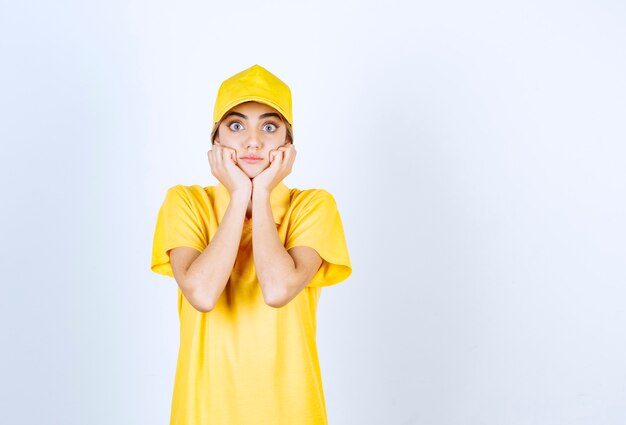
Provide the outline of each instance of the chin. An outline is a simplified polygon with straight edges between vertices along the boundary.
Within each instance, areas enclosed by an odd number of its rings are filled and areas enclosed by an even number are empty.
[[[269,164],[265,167],[257,171],[255,170],[245,169],[241,167],[240,167],[248,177],[252,179],[253,178],[260,174],[268,168],[269,168]]]
[[[247,177],[251,179],[255,177],[257,177],[255,176],[261,173],[259,172],[255,173],[250,171],[251,170],[246,170],[242,169],[242,170]]]

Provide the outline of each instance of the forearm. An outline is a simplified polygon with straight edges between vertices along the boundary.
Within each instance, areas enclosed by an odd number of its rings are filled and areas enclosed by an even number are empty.
[[[204,305],[208,305],[209,310],[214,307],[225,287],[232,272],[239,248],[246,211],[250,197],[250,193],[234,193],[215,234],[200,256],[192,263],[187,272],[185,279],[193,298],[200,301]]]
[[[252,201],[253,229],[252,236],[254,264],[258,280],[266,302],[270,305],[278,305],[287,295],[290,284],[295,275],[295,264],[292,258],[286,250],[278,235],[271,208],[269,193],[254,190]]]

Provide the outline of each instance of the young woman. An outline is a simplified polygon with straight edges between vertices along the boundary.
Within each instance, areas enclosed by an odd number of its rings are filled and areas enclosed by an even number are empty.
[[[326,190],[288,188],[282,181],[292,170],[296,155],[293,140],[291,92],[287,85],[263,67],[255,65],[226,79],[220,87],[215,105],[212,138],[213,144],[208,156],[211,173],[220,182],[215,186],[176,185],[169,188],[158,214],[153,244],[151,270],[175,278],[178,285],[178,310],[180,321],[180,344],[174,387],[170,425],[327,425],[326,409],[316,345],[316,310],[322,287],[336,284],[348,278],[352,271],[341,220],[334,197]]]

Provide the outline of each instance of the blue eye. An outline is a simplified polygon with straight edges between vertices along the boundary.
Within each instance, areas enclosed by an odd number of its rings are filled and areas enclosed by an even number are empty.
[[[236,131],[240,129],[238,128],[233,128],[234,125],[238,125],[242,127],[240,123],[236,122],[233,122],[228,125],[228,126],[230,129]]]
[[[270,124],[266,124],[264,127],[270,126],[273,127],[273,130],[268,130],[271,132],[275,132],[278,127],[276,125],[269,123]]]

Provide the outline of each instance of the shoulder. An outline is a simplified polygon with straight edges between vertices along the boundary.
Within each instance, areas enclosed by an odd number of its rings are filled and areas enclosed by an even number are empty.
[[[331,207],[336,207],[336,202],[335,198],[328,190],[321,188],[313,188],[305,189],[291,188],[291,207],[295,210],[308,210],[326,206]]]
[[[333,195],[327,190],[322,188],[311,188],[307,189],[291,188],[290,191],[290,195],[292,203],[304,203],[309,202],[316,199],[334,199]]]
[[[214,186],[208,186],[204,187],[197,184],[190,185],[176,184],[168,188],[166,194],[166,200],[176,203],[183,203],[193,208],[205,208],[210,205],[214,195]]]

